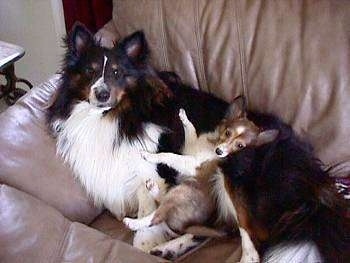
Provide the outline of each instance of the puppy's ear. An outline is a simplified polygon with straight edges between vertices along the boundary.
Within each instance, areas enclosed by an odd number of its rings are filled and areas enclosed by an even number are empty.
[[[78,22],[76,22],[73,26],[73,27],[69,35],[69,41],[68,46],[71,51],[73,51],[74,54],[78,56],[82,55],[87,49],[89,46],[93,45],[94,41],[92,33],[82,24]]]
[[[237,97],[233,100],[233,101],[229,106],[226,112],[225,118],[228,119],[246,118],[246,103],[245,99],[242,95]]]
[[[259,133],[257,139],[255,146],[260,146],[271,142],[275,140],[277,137],[279,133],[280,132],[276,129],[269,129],[271,130],[266,130]]]
[[[137,31],[132,34],[124,39],[120,44],[120,45],[124,50],[127,56],[132,60],[136,62],[144,62],[147,58],[149,54],[149,50],[147,42],[144,33],[141,31]]]

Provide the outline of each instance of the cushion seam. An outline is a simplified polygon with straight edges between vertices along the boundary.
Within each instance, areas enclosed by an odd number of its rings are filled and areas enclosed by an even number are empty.
[[[109,246],[108,251],[106,251],[105,255],[101,260],[101,262],[108,262],[107,259],[110,258],[113,248],[115,244],[115,241],[114,241],[110,244],[110,248]]]
[[[65,250],[67,242],[66,241],[68,237],[71,230],[71,226],[72,224],[71,222],[67,220],[67,222],[65,224],[65,229],[63,237],[59,243],[59,246],[57,247],[56,257],[52,257],[57,259],[55,260],[53,261],[55,262],[61,262],[61,260],[63,253]]]
[[[164,21],[163,9],[162,0],[158,1],[158,15],[161,22],[160,25],[162,35],[160,39],[161,43],[162,46],[164,51],[163,54],[164,67],[167,69],[169,69],[170,68],[168,56],[168,52],[167,47],[165,43],[166,36],[164,27],[165,19]]]
[[[205,71],[203,56],[203,47],[201,38],[200,34],[199,15],[199,0],[195,1],[195,12],[194,17],[195,27],[195,35],[197,47],[198,65],[199,68],[200,88],[202,90],[208,91],[210,94],[210,89],[208,86]]]
[[[235,6],[234,7],[234,11],[236,23],[236,28],[238,41],[238,45],[240,64],[240,68],[241,82],[243,93],[246,99],[247,106],[249,105],[248,90],[247,92],[246,77],[247,74],[246,69],[246,65],[245,61],[246,57],[245,58],[244,42],[242,30],[241,25],[241,15],[240,8],[242,8],[238,0],[236,5],[235,3],[237,2],[233,1]]]

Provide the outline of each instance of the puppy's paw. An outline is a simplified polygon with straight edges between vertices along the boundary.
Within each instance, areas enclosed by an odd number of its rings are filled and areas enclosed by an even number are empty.
[[[178,237],[167,242],[159,245],[153,248],[150,252],[150,254],[164,258],[169,260],[173,260],[181,256],[198,245],[202,242],[194,237],[193,235],[189,234],[185,234],[185,235]]]
[[[157,198],[159,196],[160,190],[159,186],[158,185],[154,180],[150,179],[147,179],[145,185],[146,183],[146,188],[152,196],[152,197]]]
[[[139,228],[138,219],[136,219],[125,217],[123,220],[123,222],[127,228],[128,226],[128,228],[133,231],[137,231]]]
[[[136,232],[134,238],[133,242],[133,246],[137,247],[145,252],[150,253],[150,250],[158,245],[163,243],[167,241],[168,235],[166,235],[166,232],[163,225],[157,225],[150,227],[141,229]]]
[[[176,259],[177,257],[176,252],[171,250],[166,250],[162,251],[162,250],[155,248],[157,249],[152,249],[150,252],[150,254],[155,256],[165,258],[163,259],[171,260],[171,261]]]

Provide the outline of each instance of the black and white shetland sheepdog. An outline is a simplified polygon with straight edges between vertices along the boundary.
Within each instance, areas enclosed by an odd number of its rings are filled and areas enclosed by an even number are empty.
[[[175,183],[174,171],[163,165],[150,164],[139,155],[141,150],[151,152],[163,151],[180,152],[184,136],[181,122],[178,116],[179,109],[184,108],[199,132],[213,131],[224,115],[228,104],[210,95],[180,84],[175,75],[166,72],[160,73],[154,70],[148,63],[149,51],[143,32],[137,32],[120,41],[112,50],[103,49],[94,39],[92,35],[84,26],[77,24],[65,40],[67,48],[62,71],[61,83],[53,102],[48,111],[48,122],[57,138],[57,151],[72,168],[75,175],[97,205],[102,205],[112,212],[118,219],[128,216],[145,216],[156,208],[154,201],[145,187],[145,180],[151,178],[157,181],[161,180],[158,173],[170,183]],[[134,245],[146,251],[165,240],[166,234],[160,232],[156,226],[135,234]]]

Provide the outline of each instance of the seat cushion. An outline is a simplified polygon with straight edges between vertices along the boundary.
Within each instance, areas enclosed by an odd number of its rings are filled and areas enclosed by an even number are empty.
[[[111,237],[80,223],[73,222],[62,216],[62,214],[50,206],[30,195],[6,185],[0,185],[0,254],[1,262],[5,263],[20,262],[118,262],[139,263],[140,261],[147,263],[163,262],[165,261],[144,253],[123,242],[121,242]]]

